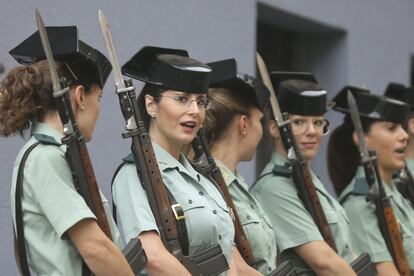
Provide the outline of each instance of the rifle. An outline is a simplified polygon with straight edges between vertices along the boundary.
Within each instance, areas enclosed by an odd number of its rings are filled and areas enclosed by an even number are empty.
[[[268,276],[296,276],[296,273],[292,264],[290,261],[284,261],[279,265],[278,265],[276,269],[271,272]]]
[[[335,252],[338,252],[336,246],[335,241],[319,199],[317,192],[315,188],[309,168],[296,142],[292,129],[288,113],[282,113],[266,66],[260,54],[256,52],[256,58],[261,77],[263,82],[270,92],[270,96],[271,108],[273,117],[277,124],[281,136],[282,142],[287,153],[287,158],[292,168],[292,177],[298,191],[300,198],[304,204],[306,210],[310,213],[325,241]],[[350,264],[354,270],[358,275],[376,275],[369,272],[376,269],[368,259],[361,254],[354,262]]]
[[[230,211],[235,229],[235,242],[240,253],[243,257],[246,262],[251,266],[253,266],[255,261],[252,250],[245,234],[228,188],[222,175],[220,170],[217,165],[208,148],[208,144],[206,140],[204,128],[200,128],[197,135],[192,142],[192,146],[195,153],[197,159],[200,159],[204,155],[208,164],[202,169],[206,170],[207,175],[212,177],[222,193],[228,207]]]
[[[375,266],[371,261],[370,255],[366,253],[362,253],[361,255],[350,264],[353,269],[357,274],[359,276],[372,276],[377,275],[377,272]]]
[[[334,238],[330,229],[318,196],[315,187],[313,183],[311,174],[307,164],[295,140],[288,113],[282,113],[280,108],[265,63],[261,57],[257,52],[256,59],[263,82],[270,91],[270,99],[273,118],[276,122],[279,130],[284,147],[287,153],[287,157],[292,167],[292,174],[293,180],[296,185],[301,199],[304,204],[306,209],[311,215],[324,239],[332,249],[337,250]]]
[[[66,151],[65,156],[70,167],[76,188],[85,200],[89,208],[93,211],[97,218],[99,226],[108,238],[112,239],[108,221],[104,209],[91,162],[84,138],[80,131],[74,116],[69,95],[70,90],[64,78],[59,79],[56,69],[54,58],[50,46],[46,30],[44,26],[42,18],[38,10],[36,8],[36,19],[41,40],[51,74],[51,78],[53,85],[53,96],[56,102],[58,112],[63,126],[64,136],[62,139],[62,144],[66,145]]]
[[[235,228],[235,241],[238,249],[244,259],[250,266],[254,266],[255,259],[248,240],[245,234],[228,188],[221,172],[209,150],[207,141],[205,135],[205,128],[200,128],[197,135],[192,142],[192,146],[194,151],[197,162],[203,169],[205,173],[213,179],[222,193],[225,200],[230,210]],[[296,275],[293,267],[290,262],[284,262],[268,275],[277,276],[292,276]]]
[[[380,230],[389,251],[398,270],[401,275],[410,275],[410,269],[406,255],[404,251],[401,235],[398,223],[395,217],[392,207],[390,199],[386,194],[379,171],[377,157],[375,151],[369,151],[366,145],[361,121],[357,105],[354,97],[351,92],[348,91],[348,107],[355,130],[358,135],[358,147],[360,154],[362,164],[364,168],[365,176],[367,182],[370,189],[368,199],[374,203],[376,208],[376,213]],[[374,186],[376,182],[378,186]]]
[[[138,104],[136,98],[135,88],[131,79],[124,80],[120,68],[112,39],[109,25],[103,13],[99,10],[99,15],[102,31],[108,51],[113,70],[115,80],[116,92],[119,98],[120,105],[123,116],[126,122],[126,132],[122,134],[123,138],[132,138],[131,149],[135,161],[138,177],[146,192],[150,206],[160,233],[160,237],[164,245],[186,268],[193,275],[216,275],[228,269],[228,265],[219,245],[212,246],[192,256],[188,256],[188,239],[183,240],[183,227],[185,230],[185,216],[180,204],[171,204],[169,197],[169,192],[163,182],[151,141],[150,136],[145,127],[138,108]]]
[[[53,55],[50,46],[46,30],[44,26],[42,18],[38,10],[36,10],[36,16],[40,37],[51,73],[51,77],[53,85],[53,96],[56,102],[57,108],[64,130],[64,136],[62,139],[62,144],[66,145],[66,151],[65,156],[68,162],[72,175],[76,189],[97,218],[97,222],[100,228],[111,241],[112,239],[109,224],[102,202],[101,195],[97,183],[93,168],[84,138],[75,119],[72,108],[69,94],[70,90],[67,83],[66,79],[63,78],[59,79],[56,69]],[[140,243],[133,242],[127,245],[126,250],[124,249],[123,253],[129,260],[134,262],[130,264],[132,269],[137,273],[142,269],[141,261],[142,257],[139,258],[131,257],[130,249],[143,255]],[[91,273],[84,263],[83,268],[85,273]]]

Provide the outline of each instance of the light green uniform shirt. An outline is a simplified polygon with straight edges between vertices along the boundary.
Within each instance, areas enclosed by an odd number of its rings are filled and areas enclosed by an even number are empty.
[[[80,221],[87,218],[96,219],[82,197],[75,189],[71,172],[65,157],[65,146],[39,144],[29,155],[24,170],[22,204],[24,227],[29,266],[36,275],[81,275],[82,269],[82,259],[74,245],[65,233],[68,229]],[[11,193],[11,207],[14,224],[15,224],[15,193],[18,170],[23,153],[33,144],[38,141],[33,135],[20,151],[14,164]],[[32,134],[46,135],[60,144],[62,135],[45,123],[35,123],[32,128]],[[120,245],[120,236],[111,216],[108,202],[101,194],[113,237],[119,247]]]
[[[407,167],[414,176],[414,160],[409,158],[406,158],[406,161]]]
[[[276,239],[270,219],[264,211],[257,200],[252,196],[248,190],[248,186],[243,177],[236,172],[236,175],[227,167],[224,164],[217,160],[217,162],[230,193],[244,231],[252,249],[255,260],[255,268],[264,274],[268,274],[276,268],[276,262],[277,252]]]
[[[305,208],[300,198],[295,184],[289,174],[285,176],[279,175],[275,175],[272,171],[277,164],[280,168],[287,168],[286,164],[287,160],[274,152],[271,159],[261,174],[262,178],[253,186],[252,192],[261,204],[266,212],[270,216],[275,232],[278,246],[281,252],[284,260],[291,260],[297,273],[301,275],[315,275],[310,268],[295,252],[293,248],[312,241],[324,240],[309,212]],[[312,179],[314,184],[328,223],[334,237],[339,256],[343,257],[349,264],[352,260],[352,251],[350,241],[350,233],[349,222],[345,212],[341,205],[328,193],[323,185],[316,176],[312,173]]]
[[[366,181],[363,167],[358,167],[356,174],[352,181],[341,194],[339,198],[341,202],[345,199],[343,203],[345,209],[351,222],[352,242],[356,253],[366,252],[370,254],[373,263],[388,261],[392,261],[392,258],[388,250],[379,228],[376,213],[375,203],[366,200],[369,189]],[[392,190],[388,185],[384,184],[386,195],[390,198],[395,217],[399,221],[402,234],[403,244],[408,261],[410,264],[411,274],[414,275],[414,211],[408,200],[404,198],[395,186]]]
[[[176,159],[160,146],[153,142],[153,147],[164,183],[184,210],[185,218],[189,241],[189,254],[192,255],[219,243],[225,256],[228,260],[232,251],[234,236],[234,227],[226,204],[218,188],[206,178],[197,172],[183,155]],[[145,231],[155,231],[159,232],[145,192],[138,177],[135,164],[126,163],[119,171],[114,181],[113,190],[113,197],[121,223],[125,239],[128,241]]]

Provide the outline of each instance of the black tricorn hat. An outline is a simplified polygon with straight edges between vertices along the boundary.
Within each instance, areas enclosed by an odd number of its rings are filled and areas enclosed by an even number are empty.
[[[306,116],[321,116],[332,107],[333,103],[327,101],[327,91],[317,83],[316,78],[311,73],[303,72],[285,72],[275,71],[270,73],[272,83],[276,91],[279,104],[283,112]]]
[[[256,105],[263,111],[269,103],[269,99],[270,93],[261,81],[247,74],[237,72],[237,63],[235,59],[227,59],[206,64],[213,69],[211,76],[210,83],[210,88],[224,88],[238,93],[242,96],[250,96],[254,100]]]
[[[75,81],[82,83],[82,81],[90,82],[91,78],[98,81],[102,89],[112,69],[110,62],[101,52],[78,39],[78,30],[76,26],[52,26],[46,28],[51,49],[55,60],[66,64],[74,75]],[[39,32],[37,31],[30,36],[10,51],[9,52],[15,59],[18,63],[26,65],[35,63],[45,59],[45,55],[40,38]],[[91,76],[87,76],[83,73],[76,73],[82,68],[82,72],[89,71]]]
[[[375,94],[371,94],[369,90],[353,86],[345,86],[333,99],[336,103],[334,109],[345,114],[349,113],[349,110],[347,100],[347,94],[349,90],[355,98],[359,112],[362,117],[391,122],[403,124],[407,122],[410,110],[410,106],[404,102],[386,97],[383,97]]]
[[[346,86],[340,90],[336,96],[331,100],[335,102],[334,110],[344,113],[348,113],[349,111],[348,106],[347,95],[347,91],[350,91],[353,95],[358,105],[358,109],[362,110],[360,112],[365,109],[363,105],[367,104],[367,108],[370,106],[375,106],[378,100],[377,97],[375,97],[365,96],[370,94],[370,91],[367,89],[354,86]],[[366,99],[360,101],[360,99],[364,97],[364,95]]]
[[[188,52],[184,50],[146,46],[137,52],[127,63],[122,66],[122,74],[144,82],[164,88],[190,93],[207,93],[210,79],[211,68],[205,64],[197,60],[188,57]]]
[[[384,96],[396,99],[404,102],[410,105],[414,108],[414,87],[406,87],[402,84],[394,83],[390,82],[392,83],[389,83],[384,94]]]

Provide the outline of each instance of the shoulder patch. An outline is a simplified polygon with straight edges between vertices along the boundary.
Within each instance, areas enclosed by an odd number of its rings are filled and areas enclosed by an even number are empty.
[[[370,190],[370,189],[365,179],[366,178],[361,177],[360,178],[356,178],[355,181],[354,189],[353,189],[352,193],[358,195],[368,195]]]
[[[122,159],[124,162],[129,163],[135,163],[134,157],[132,153],[130,153],[130,154]]]
[[[41,144],[45,144],[52,145],[61,146],[62,144],[56,140],[56,139],[51,136],[50,136],[43,134],[35,134],[33,135]]]
[[[272,170],[273,175],[281,176],[283,177],[290,178],[292,174],[292,170],[291,167],[286,164],[285,166],[282,166],[275,164]]]

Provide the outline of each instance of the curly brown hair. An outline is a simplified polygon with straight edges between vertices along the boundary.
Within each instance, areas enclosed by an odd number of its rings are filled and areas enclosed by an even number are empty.
[[[22,136],[34,121],[42,121],[47,113],[57,110],[53,93],[53,87],[48,62],[44,60],[31,65],[21,66],[12,69],[0,83],[0,136],[7,137],[14,134]],[[59,76],[68,80],[71,86],[79,85],[83,85],[87,93],[93,90],[91,86],[99,84],[98,79],[91,78],[91,83],[82,83],[77,81],[71,71],[65,63],[56,63],[57,72]],[[90,75],[93,73],[80,62],[71,66],[76,66],[78,74],[85,74]]]
[[[49,110],[55,110],[55,106],[52,95],[52,88],[49,69],[46,62],[40,62],[35,64],[26,66],[20,66],[13,69],[7,74],[0,84],[0,135],[7,137],[12,134],[18,134],[23,136],[25,130],[29,128],[31,122],[41,117]]]

